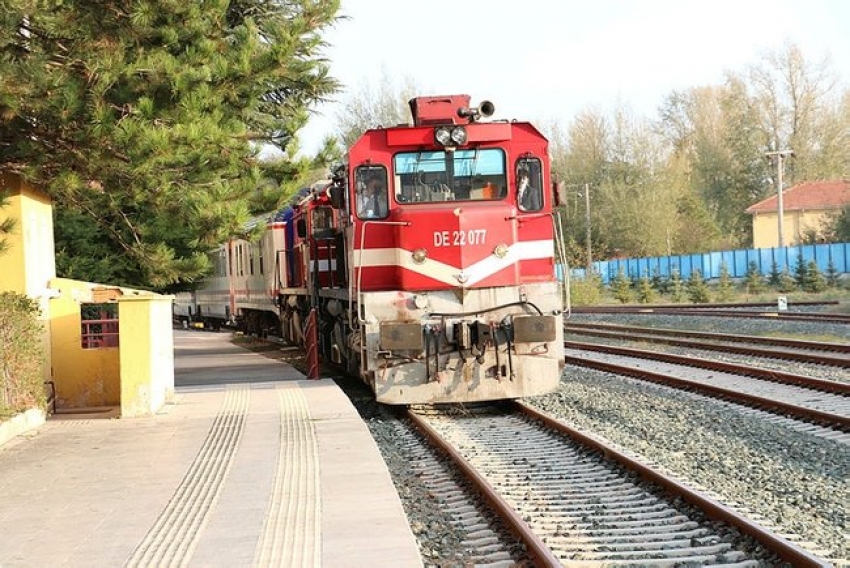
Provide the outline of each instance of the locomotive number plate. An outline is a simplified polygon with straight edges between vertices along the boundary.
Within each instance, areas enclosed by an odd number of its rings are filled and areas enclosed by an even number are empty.
[[[433,234],[435,247],[450,246],[482,245],[486,243],[486,239],[487,229],[472,229],[468,230],[444,231],[435,231]]]

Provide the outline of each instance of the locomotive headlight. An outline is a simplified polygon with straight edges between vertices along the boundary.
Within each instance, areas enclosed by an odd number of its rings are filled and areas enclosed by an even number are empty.
[[[421,309],[425,309],[429,305],[429,301],[427,296],[422,294],[418,294],[414,296],[413,301],[416,308]]]
[[[504,243],[500,243],[494,248],[493,253],[496,257],[501,259],[508,255],[508,246]]]
[[[467,134],[466,129],[461,126],[456,126],[451,131],[451,141],[456,145],[462,145],[466,143],[467,139]]]
[[[420,248],[413,251],[412,256],[414,263],[418,264],[422,264],[426,260],[427,256],[427,252],[424,248]]]
[[[450,145],[452,140],[452,134],[451,130],[447,127],[440,127],[435,130],[435,139],[438,144],[443,146]]]

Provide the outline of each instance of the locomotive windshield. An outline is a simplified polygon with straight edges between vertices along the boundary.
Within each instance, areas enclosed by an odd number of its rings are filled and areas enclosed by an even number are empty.
[[[396,200],[400,202],[436,202],[456,200],[481,200],[500,199],[506,196],[507,181],[504,151],[500,149],[468,149],[469,150],[408,152],[396,154],[394,158],[395,192]]]

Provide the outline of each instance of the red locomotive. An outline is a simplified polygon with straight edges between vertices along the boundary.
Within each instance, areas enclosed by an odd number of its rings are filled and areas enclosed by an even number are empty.
[[[347,163],[336,170],[332,181],[320,184],[301,195],[291,208],[269,222],[265,236],[254,244],[236,240],[221,249],[218,276],[196,294],[193,317],[214,323],[222,319],[239,321],[248,331],[278,333],[288,342],[304,344],[304,323],[312,310],[317,315],[317,348],[321,356],[364,378],[380,402],[394,404],[468,402],[533,396],[556,389],[564,363],[562,340],[563,309],[561,287],[555,276],[555,246],[551,186],[547,139],[528,122],[480,121],[494,112],[489,101],[473,108],[467,95],[414,98],[410,103],[414,124],[367,130],[349,151]]]

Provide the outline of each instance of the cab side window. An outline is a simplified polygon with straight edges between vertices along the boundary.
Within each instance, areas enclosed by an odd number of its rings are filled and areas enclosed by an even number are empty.
[[[541,162],[538,158],[530,157],[524,157],[516,162],[515,177],[516,181],[517,203],[521,211],[527,211],[531,212],[541,210],[543,206],[542,175],[542,166]]]
[[[355,174],[356,202],[356,212],[358,217],[362,219],[382,219],[388,216],[387,170],[382,166],[362,166],[357,168]]]

